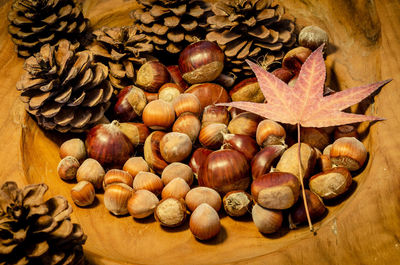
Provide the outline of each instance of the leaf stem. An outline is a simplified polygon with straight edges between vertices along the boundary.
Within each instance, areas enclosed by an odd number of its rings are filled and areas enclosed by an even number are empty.
[[[306,215],[310,230],[310,232],[314,232],[314,229],[311,220],[308,207],[307,200],[305,192],[303,177],[303,173],[301,161],[301,155],[300,128],[300,123],[297,123],[298,141],[298,159],[299,171],[299,175],[302,191],[302,193]]]

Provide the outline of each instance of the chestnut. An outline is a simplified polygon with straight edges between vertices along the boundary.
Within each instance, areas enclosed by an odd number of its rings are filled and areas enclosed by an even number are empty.
[[[314,25],[310,25],[303,28],[300,32],[298,38],[299,44],[304,47],[314,50],[316,49],[323,44],[325,45],[324,48],[327,46],[329,39],[328,35],[324,30],[319,27]]]
[[[220,47],[215,43],[208,41],[198,41],[187,46],[180,54],[178,62],[179,69],[182,74],[183,79],[187,81],[188,83],[193,84],[209,82],[215,80],[221,73],[223,69],[224,65],[224,54]]]
[[[119,93],[117,101],[114,106],[114,113],[117,119],[122,122],[130,121],[137,117],[142,115],[143,110],[147,103],[147,100],[143,90],[135,86],[131,86],[125,88]]]
[[[172,66],[167,66],[167,68],[169,72],[171,77],[171,81],[178,85],[182,90],[183,91],[184,91],[189,87],[188,85],[183,78],[178,65],[170,65]]]
[[[332,145],[330,152],[330,158],[333,164],[344,167],[351,171],[355,171],[361,168],[364,164],[366,160],[367,156],[367,151],[363,143],[354,137],[343,137],[336,140]]]
[[[230,98],[231,96],[232,101],[247,101],[252,102],[261,103],[265,101],[265,97],[261,91],[259,84],[256,77],[251,77],[253,78],[248,78],[243,80],[234,86],[229,92]]]
[[[175,112],[173,107],[171,103],[159,99],[149,102],[143,110],[142,119],[144,124],[150,128],[154,130],[165,130],[169,128],[174,123],[175,119]]]
[[[168,164],[163,158],[161,155],[160,148],[160,142],[162,138],[166,133],[161,131],[153,131],[147,138],[144,145],[144,158],[148,164],[150,168],[156,172],[157,173],[161,174],[163,170]]]
[[[307,205],[310,218],[313,221],[323,216],[326,210],[326,208],[322,201],[320,197],[314,193],[308,190],[305,190],[306,197],[307,201]],[[301,196],[297,203],[290,209],[289,216],[289,225],[290,229],[294,229],[300,224],[307,222],[307,217],[306,213],[302,193]]]
[[[140,67],[137,73],[136,84],[141,87],[145,90],[149,92],[158,92],[159,88],[164,84],[169,82],[171,78],[169,72],[165,66],[161,62],[157,61],[148,61]]]
[[[251,161],[251,168],[252,176],[253,180],[264,174],[268,173],[270,170],[273,164],[282,154],[285,150],[285,147],[282,145],[270,145],[272,146],[267,146],[265,147],[256,154]]]
[[[289,70],[285,68],[278,68],[273,71],[272,72],[273,76],[274,75],[284,82],[287,83],[294,77],[294,74]]]
[[[301,142],[303,142],[307,144],[320,150],[323,150],[330,142],[330,138],[328,134],[323,130],[319,128],[307,127],[303,127],[302,126],[300,135],[301,137]]]
[[[201,166],[198,175],[199,185],[209,187],[214,189],[221,193],[226,193],[233,190],[246,190],[250,183],[249,165],[245,157],[239,151],[228,149],[213,151],[207,158]]]
[[[252,204],[252,198],[249,194],[244,191],[231,191],[226,194],[223,198],[223,204],[225,211],[229,216],[236,217],[243,216],[249,211]]]
[[[127,136],[121,131],[119,122],[114,120],[111,124],[101,124],[97,125],[90,130],[87,135],[86,142],[87,152],[89,157],[94,159],[98,161],[103,166],[112,168],[114,167],[121,168],[124,163],[130,156],[133,153],[134,149],[133,145]]]
[[[230,102],[231,100],[229,96],[227,91],[221,86],[217,84],[211,83],[204,83],[200,84],[196,84],[189,87],[185,92],[186,93],[190,93],[196,95],[200,102],[202,110],[207,106],[210,105],[218,103],[223,103]]]
[[[311,191],[318,195],[323,199],[331,199],[336,197],[346,192],[349,188],[352,182],[352,177],[350,173],[346,168],[341,167],[337,167],[325,171],[311,177],[309,181],[309,186]]]
[[[276,167],[276,170],[282,172],[287,172],[291,173],[296,176],[300,179],[300,175],[298,159],[298,142],[286,150],[282,155]],[[308,178],[313,170],[316,163],[316,151],[312,147],[302,142],[300,146],[301,148],[300,152],[301,156],[301,160],[300,158],[302,168],[301,172],[304,180]]]
[[[353,125],[343,125],[335,128],[334,133],[334,139],[337,140],[338,138],[345,137],[354,137],[358,139],[359,135],[358,136],[357,128]]]
[[[312,52],[310,49],[305,47],[299,46],[287,52],[283,59],[282,63],[282,67],[287,69],[294,73],[296,76],[299,73],[302,65],[310,55]]]
[[[197,176],[199,170],[201,165],[206,159],[209,154],[213,152],[214,151],[206,148],[199,147],[201,148],[197,148],[193,153],[189,161],[189,165],[193,171],[193,173]]]
[[[300,182],[296,176],[290,173],[282,172],[272,172],[263,175],[257,178],[252,182],[251,187],[251,193],[255,201],[264,208],[281,210],[289,208],[295,204],[299,196],[300,192]]]
[[[200,240],[207,240],[217,236],[220,231],[221,227],[220,220],[218,214],[214,208],[207,204],[203,203],[196,208],[191,215],[189,224],[190,230],[195,237]]]
[[[192,147],[192,142],[188,135],[183,133],[175,132],[169,132],[163,136],[160,142],[160,153],[164,160],[170,163],[173,162],[177,162],[182,161],[188,157],[191,153]]]
[[[223,148],[226,149],[232,149],[236,150],[240,152],[245,156],[248,161],[251,161],[256,154],[257,154],[259,150],[259,146],[258,146],[256,141],[251,137],[247,135],[231,134],[223,134]]]
[[[141,123],[127,122],[123,122],[125,123],[120,123],[120,129],[125,136],[129,138],[129,139],[133,145],[135,147],[139,145],[143,145],[147,137],[149,136],[150,132],[148,128],[145,124]]]
[[[201,126],[200,121],[197,115],[196,115],[192,113],[188,112],[182,114],[177,118],[172,127],[172,131],[175,132],[179,132],[188,135],[193,144],[194,143],[195,143],[197,139],[200,132]]]

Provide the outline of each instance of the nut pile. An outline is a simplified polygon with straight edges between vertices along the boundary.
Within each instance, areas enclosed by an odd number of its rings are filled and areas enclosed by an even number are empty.
[[[219,213],[222,207],[228,215],[234,218],[251,212],[254,223],[261,233],[274,233],[280,229],[285,218],[289,219],[290,229],[307,222],[303,200],[307,200],[312,221],[320,219],[326,211],[323,201],[335,199],[348,191],[352,183],[352,173],[363,167],[367,157],[367,150],[357,138],[356,126],[348,125],[332,128],[302,128],[300,145],[302,172],[306,189],[306,198],[302,198],[298,160],[298,144],[293,140],[298,136],[293,128],[261,117],[251,113],[213,105],[220,102],[239,101],[263,102],[264,98],[255,78],[249,78],[237,83],[229,92],[224,86],[213,83],[222,73],[224,55],[218,46],[210,42],[200,41],[187,47],[181,54],[178,66],[165,66],[159,61],[146,62],[138,71],[135,86],[127,87],[120,91],[113,109],[114,121],[107,124],[99,124],[88,131],[85,142],[76,138],[64,142],[60,148],[59,176],[64,180],[76,179],[77,185],[71,189],[71,197],[76,205],[84,207],[92,204],[97,192],[104,192],[104,207],[114,215],[124,215],[129,214],[135,218],[144,218],[153,215],[162,226],[175,227],[183,224],[190,212],[190,230],[197,239],[205,240],[218,236],[220,229]],[[308,47],[299,47],[287,52],[281,67],[272,72],[283,81],[291,84],[295,82],[302,63],[317,45],[312,40]],[[326,38],[320,38],[320,42],[327,42]],[[303,45],[307,46],[308,41],[302,40]],[[306,36],[315,36],[307,31]]]

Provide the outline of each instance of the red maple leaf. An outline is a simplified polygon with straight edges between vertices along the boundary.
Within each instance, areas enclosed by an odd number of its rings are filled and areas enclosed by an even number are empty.
[[[392,80],[387,80],[378,82],[364,86],[356,87],[337,92],[328,96],[323,96],[324,86],[326,75],[326,70],[322,51],[324,46],[322,45],[312,53],[303,64],[297,80],[294,87],[292,88],[282,81],[256,64],[246,60],[256,75],[260,88],[266,99],[266,103],[239,102],[223,103],[219,103],[218,105],[234,107],[257,114],[263,117],[279,122],[297,125],[298,137],[298,161],[303,198],[305,198],[304,186],[300,158],[300,126],[307,127],[322,127],[335,126],[366,121],[382,120],[382,118],[364,115],[343,112],[341,111],[361,101],[382,86]],[[313,228],[309,214],[306,199],[304,201],[307,217],[311,232]]]
[[[382,118],[371,116],[342,112],[341,111],[359,102],[391,80],[386,80],[363,86],[347,89],[327,96],[323,96],[324,85],[326,74],[326,70],[322,52],[323,46],[321,46],[312,53],[305,62],[302,67],[294,87],[290,87],[282,81],[256,64],[246,60],[256,75],[261,90],[265,97],[267,103],[256,103],[240,101],[236,102],[217,104],[221,105],[234,107],[257,114],[263,117],[279,122],[291,124],[298,124],[304,127],[325,127],[366,121],[381,120]]]

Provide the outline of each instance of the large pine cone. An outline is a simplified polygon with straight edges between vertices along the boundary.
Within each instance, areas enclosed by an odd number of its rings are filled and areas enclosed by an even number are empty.
[[[128,27],[116,27],[114,28],[104,27],[93,32],[95,39],[87,48],[97,57],[109,67],[109,78],[114,88],[121,89],[134,83],[135,65],[137,70],[141,65],[147,61],[147,57],[153,50],[153,45],[150,37],[138,31],[137,27],[133,26]]]
[[[289,15],[284,13],[284,8],[275,1],[269,0],[231,0],[229,1],[220,1],[212,5],[213,15],[208,17],[207,22],[209,23],[211,30],[206,37],[207,40],[217,42],[224,51],[227,62],[225,69],[239,75],[252,75],[250,68],[245,61],[245,59],[253,59],[262,65],[266,68],[274,62],[282,59],[284,55],[284,49],[292,46],[296,41],[296,37],[293,32],[295,27],[293,19]]]
[[[138,0],[138,2],[144,5],[144,9],[138,9],[132,12],[132,16],[135,21],[134,23],[146,34],[150,36],[156,50],[165,51],[174,54],[178,53],[189,44],[199,40],[204,39],[205,35],[206,19],[207,12],[210,8],[209,4],[203,1],[193,0]]]
[[[72,223],[69,217],[72,211],[72,207],[64,197],[58,196],[51,198],[43,203],[43,195],[48,189],[47,184],[34,184],[26,186],[22,189],[19,189],[15,182],[5,182],[0,190],[0,264],[33,264],[83,264],[84,260],[82,246],[85,242],[87,237],[83,232],[79,224]]]
[[[66,132],[70,130],[76,132],[83,131],[103,117],[104,113],[111,103],[109,101],[113,93],[113,89],[109,81],[106,79],[108,75],[108,68],[103,64],[94,62],[92,52],[87,50],[76,52],[77,47],[66,40],[61,40],[57,45],[53,46],[47,44],[42,47],[39,52],[25,60],[24,68],[27,72],[23,74],[20,80],[17,84],[17,89],[21,91],[21,99],[25,104],[26,110],[37,118],[39,124],[46,129],[55,129],[61,132]]]
[[[88,21],[83,16],[80,7],[76,5],[75,0],[14,0],[12,7],[8,15],[8,19],[10,23],[8,30],[12,37],[13,42],[15,43],[18,54],[23,57],[28,57],[40,50],[41,46],[47,43],[54,44],[58,41],[63,38],[71,40],[76,40],[82,36],[88,25]]]

